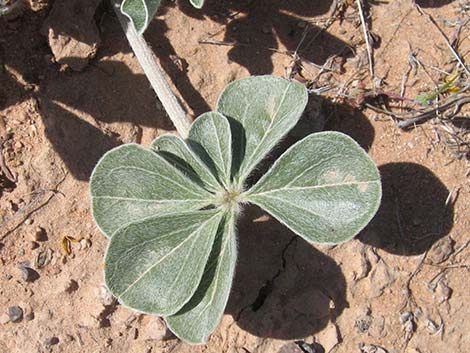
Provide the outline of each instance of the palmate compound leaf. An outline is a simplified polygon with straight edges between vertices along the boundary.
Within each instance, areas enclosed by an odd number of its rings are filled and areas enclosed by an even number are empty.
[[[165,316],[175,314],[188,302],[195,292],[200,282],[213,245],[219,224],[223,215],[219,210],[210,210],[151,217],[124,227],[115,233],[110,242],[105,259],[105,281],[110,291],[124,304],[136,310],[143,312]]]
[[[151,216],[196,210],[211,204],[212,195],[187,177],[157,152],[134,144],[128,144],[116,148],[105,154],[98,163],[93,172],[90,183],[92,202],[92,210],[95,221],[105,235],[110,237],[121,227]]]
[[[233,212],[226,215],[220,227],[208,262],[200,284],[196,292],[189,302],[176,314],[165,318],[168,326],[172,332],[182,339],[189,343],[198,344],[206,343],[209,336],[218,325],[223,315],[225,307],[227,303],[233,279],[237,254],[237,249],[235,233],[236,231],[236,216]]]
[[[297,123],[303,112],[308,100],[308,94],[305,86],[299,83],[271,76],[257,76],[232,82],[226,87],[219,99],[216,110],[228,118],[232,127],[233,141],[233,155],[232,174],[237,184],[243,184],[246,178],[256,166],[288,132]]]
[[[95,168],[91,182],[94,217],[101,229],[112,239],[106,257],[106,282],[111,291],[125,304],[135,309],[164,316],[170,328],[177,336],[190,343],[204,343],[220,321],[230,292],[236,258],[235,219],[238,203],[252,202],[265,209],[299,235],[313,243],[339,243],[352,237],[363,228],[376,212],[381,196],[380,178],[377,169],[365,152],[350,137],[332,132],[310,135],[293,146],[280,157],[265,176],[250,190],[241,194],[240,188],[251,171],[298,120],[306,103],[306,91],[303,86],[278,78],[262,76],[233,82],[221,96],[218,109],[229,116],[229,120],[217,113],[204,114],[193,125],[187,142],[173,136],[163,136],[154,141],[152,150],[134,145],[125,145],[106,154]],[[218,208],[200,211],[212,205]]]
[[[351,138],[341,133],[333,132],[324,132],[310,135],[289,148],[274,164],[270,169],[248,193],[247,200],[263,208],[296,233],[308,241],[316,243],[340,243],[350,239],[366,226],[378,209],[381,198],[381,186],[379,173],[374,163],[360,146]]]

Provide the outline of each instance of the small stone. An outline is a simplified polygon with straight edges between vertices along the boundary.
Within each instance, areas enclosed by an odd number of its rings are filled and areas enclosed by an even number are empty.
[[[447,284],[445,281],[440,281],[437,286],[436,291],[436,298],[439,304],[444,302],[451,298],[452,293],[452,290]]]
[[[4,314],[0,315],[0,324],[3,325],[7,324],[10,320],[9,314],[8,316],[6,313],[2,313]]]
[[[47,339],[46,338],[44,345],[46,346],[50,346],[57,345],[59,342],[59,338],[57,337],[51,337]]]
[[[29,225],[33,224],[33,220],[28,218],[29,219],[26,219],[24,223],[27,225]]]
[[[34,232],[32,236],[32,240],[37,241],[43,241],[47,240],[46,232],[43,228],[38,226],[39,227],[36,227]]]
[[[111,293],[109,291],[104,285],[101,285],[98,290],[98,292],[101,302],[104,306],[108,306],[113,304],[115,300],[115,299]]]
[[[454,245],[455,243],[453,239],[447,236],[441,239],[434,244],[428,252],[427,261],[432,264],[439,264],[447,260],[451,256],[454,251]]]
[[[16,141],[14,145],[15,148],[18,149],[22,148],[23,146],[23,145],[20,141]]]
[[[89,248],[91,245],[91,241],[89,239],[83,238],[85,239],[80,240],[80,248],[83,249]]]
[[[369,329],[371,327],[373,318],[369,315],[358,318],[358,319],[355,320],[355,324],[354,325],[360,333],[366,333]]]
[[[23,318],[23,309],[18,306],[13,306],[8,309],[9,320],[12,322],[20,322]]]
[[[21,274],[23,281],[28,282],[33,282],[37,280],[40,277],[38,272],[31,268],[26,265],[26,264],[23,263],[18,266],[18,267],[21,273]]]
[[[42,250],[39,248],[35,256],[34,261],[34,266],[39,269],[46,267],[52,260],[54,256],[53,255],[53,250],[49,248],[45,249]]]
[[[388,353],[384,348],[374,345],[365,345],[363,344],[360,348],[361,352],[364,353]]]
[[[161,318],[153,316],[146,316],[142,322],[141,333],[138,337],[144,340],[162,340],[168,335],[167,328],[164,322]]]
[[[36,241],[33,241],[29,242],[29,247],[32,251],[33,250],[39,247],[39,245]]]
[[[76,281],[72,279],[68,279],[65,284],[63,292],[69,293],[69,294],[77,290],[79,286],[77,282]]]
[[[428,319],[426,322],[426,328],[431,335],[435,334],[440,331],[441,327],[438,325],[432,320]]]
[[[308,27],[307,26],[307,23],[304,21],[299,21],[297,24],[298,27],[303,29],[304,28]]]

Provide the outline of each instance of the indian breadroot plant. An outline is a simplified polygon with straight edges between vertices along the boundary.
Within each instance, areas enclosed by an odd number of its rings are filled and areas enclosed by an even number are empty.
[[[247,178],[264,158],[299,120],[307,103],[308,95],[304,85],[271,76],[259,76],[235,81],[227,86],[220,97],[215,111],[203,114],[193,122],[186,141],[172,134],[160,136],[147,148],[134,144],[128,144],[115,148],[104,155],[95,168],[91,178],[92,211],[96,223],[110,241],[105,257],[105,283],[122,304],[141,312],[163,316],[169,328],[176,336],[192,344],[205,343],[221,319],[228,299],[235,271],[237,255],[236,224],[241,209],[246,202],[258,205],[291,230],[311,243],[337,244],[352,238],[367,225],[378,209],[381,197],[381,185],[378,170],[366,153],[353,139],[339,132],[324,132],[311,134],[290,147],[254,185],[247,185]]]

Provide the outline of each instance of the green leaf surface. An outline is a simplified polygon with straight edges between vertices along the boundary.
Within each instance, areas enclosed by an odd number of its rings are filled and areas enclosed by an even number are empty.
[[[124,304],[131,308],[142,312],[163,315],[172,315],[182,308],[185,303],[193,296],[200,282],[206,266],[222,215],[219,211],[212,210],[153,217],[127,226],[121,229],[112,237],[105,259],[105,278],[106,284],[112,293]]]
[[[121,5],[121,12],[129,18],[134,26],[139,35],[144,32],[155,15],[160,5],[161,0],[124,0]]]
[[[190,3],[196,8],[201,9],[203,7],[205,0],[190,0]]]
[[[232,150],[231,146],[232,138],[229,121],[219,113],[214,112],[210,112],[202,115],[195,120],[190,129],[188,138],[188,142],[192,149],[197,152],[210,168],[216,171],[220,181],[224,186],[228,186],[231,181]]]
[[[199,209],[211,203],[212,194],[189,179],[158,153],[135,144],[128,144],[116,148],[106,153],[98,163],[93,172],[90,184],[92,200],[92,210],[95,221],[103,233],[109,237],[121,227],[151,216],[195,210]]]
[[[229,118],[234,136],[233,143],[233,155],[232,174],[240,185],[256,166],[287,133],[297,123],[303,112],[308,100],[308,94],[306,88],[302,84],[271,76],[255,76],[245,79],[235,81],[227,86],[218,101],[217,111]]]
[[[265,209],[281,222],[308,241],[318,243],[339,243],[350,239],[363,229],[376,213],[381,199],[381,186],[379,173],[374,163],[360,146],[351,138],[341,133],[333,132],[325,132],[310,135],[289,148],[274,164],[271,168],[248,193],[248,200]]]
[[[236,234],[236,217],[233,213],[228,215],[219,229],[214,245],[201,282],[196,292],[189,302],[176,314],[171,316],[166,317],[167,324],[171,331],[184,341],[195,344],[202,344],[206,343],[209,336],[215,329],[223,316],[224,310],[228,300],[233,279],[237,255]]]
[[[207,189],[213,192],[218,192],[221,188],[221,186],[214,175],[216,172],[215,170],[211,171],[209,168],[190,147],[187,142],[175,135],[168,134],[160,136],[152,142],[151,146],[179,169],[181,170],[192,179],[196,181]]]

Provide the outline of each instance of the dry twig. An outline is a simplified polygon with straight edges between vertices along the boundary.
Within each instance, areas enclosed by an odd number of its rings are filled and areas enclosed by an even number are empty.
[[[363,31],[365,39],[366,46],[368,57],[370,75],[372,80],[376,79],[375,78],[374,67],[373,63],[372,48],[370,43],[369,34],[366,21],[365,18],[363,9],[362,2],[361,0],[356,0],[360,17]]]

